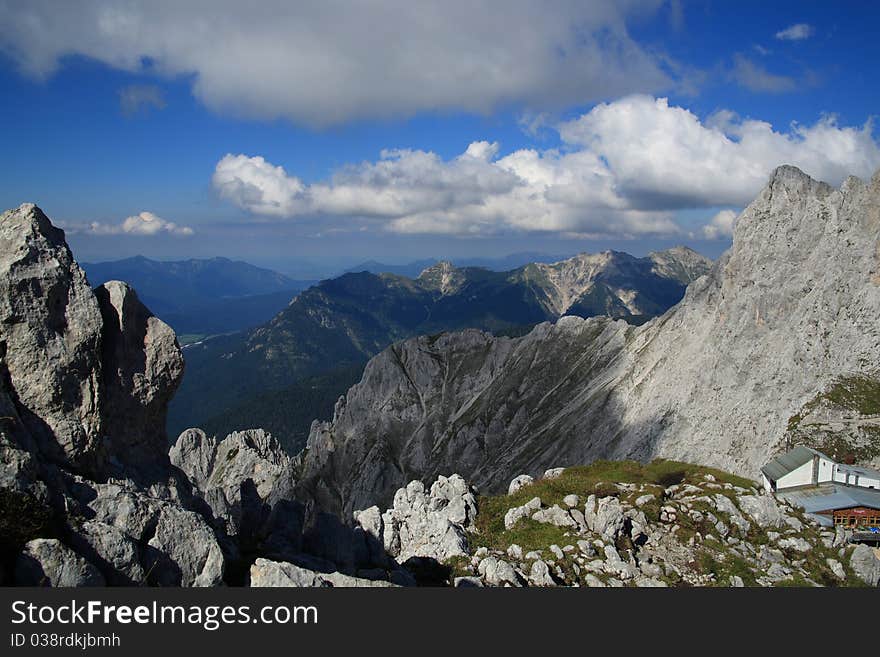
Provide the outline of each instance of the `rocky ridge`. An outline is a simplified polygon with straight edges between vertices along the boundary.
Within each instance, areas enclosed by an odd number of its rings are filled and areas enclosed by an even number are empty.
[[[788,442],[789,420],[818,393],[843,376],[877,376],[880,303],[878,244],[880,233],[880,172],[868,183],[851,177],[838,190],[812,179],[794,167],[778,167],[764,189],[736,220],[733,247],[714,265],[710,273],[690,284],[683,300],[665,314],[640,327],[602,317],[564,317],[554,324],[541,324],[523,338],[505,339],[474,331],[417,338],[394,345],[369,362],[362,380],[339,401],[332,422],[314,424],[306,450],[299,456],[300,494],[316,498],[325,508],[347,513],[359,506],[388,502],[396,489],[412,478],[429,479],[453,469],[484,491],[495,492],[516,473],[538,474],[550,465],[588,463],[598,458],[647,460],[657,456],[712,465],[751,477]]]

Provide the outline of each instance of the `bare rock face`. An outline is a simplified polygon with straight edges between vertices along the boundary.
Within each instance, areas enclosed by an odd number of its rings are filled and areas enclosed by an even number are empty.
[[[191,429],[182,433],[169,453],[172,464],[184,472],[192,483],[195,491],[206,503],[224,532],[237,540],[243,549],[252,550],[259,546],[272,546],[273,550],[283,552],[296,551],[300,547],[303,519],[302,509],[292,501],[295,481],[291,460],[274,436],[260,429],[234,432],[219,442],[198,429]]]
[[[445,471],[456,470],[485,492],[498,492],[513,476],[523,473],[535,476],[551,465],[588,463],[598,459],[665,457],[709,465],[753,477],[767,460],[783,448],[789,419],[821,390],[842,376],[873,375],[880,370],[880,173],[867,183],[851,177],[838,190],[810,178],[798,169],[786,166],[776,170],[765,188],[736,221],[733,247],[704,275],[690,284],[683,300],[665,314],[638,328],[604,318],[563,317],[554,325],[542,324],[521,339],[498,338],[476,331],[417,338],[392,346],[369,362],[361,383],[351,388],[329,422],[314,425],[301,461],[300,495],[313,496],[323,508],[344,512],[390,501],[395,490],[413,478],[430,479]],[[654,266],[667,269],[670,263],[658,260]]]
[[[477,507],[475,492],[458,474],[447,477],[440,475],[427,492],[421,481],[413,481],[395,493],[393,506],[380,516],[377,508],[373,507],[364,511],[355,512],[354,517],[362,529],[384,547],[386,553],[402,564],[413,558],[427,558],[442,562],[454,557],[468,554],[468,544],[466,532],[473,530]]]
[[[163,458],[167,443],[165,425],[168,404],[182,378],[184,366],[182,354],[174,332],[169,326],[154,316],[139,300],[133,289],[120,281],[109,281],[95,291],[103,319],[102,342],[104,397],[101,406],[105,457],[117,463],[136,464],[139,468]]]
[[[394,585],[386,581],[365,579],[351,576],[336,572],[327,573],[313,571],[290,563],[273,561],[260,558],[251,566],[249,574],[249,585],[253,587],[326,587],[360,588],[367,587],[390,587]]]
[[[18,585],[27,586],[75,587],[84,586],[105,586],[105,580],[94,566],[56,539],[36,539],[29,542],[19,557],[15,571],[15,580]]]
[[[212,530],[197,513],[185,510],[176,505],[162,505],[152,537],[147,544],[153,551],[149,560],[148,570],[154,569],[157,574],[156,583],[161,586],[206,587],[217,586],[223,584],[224,566],[224,556]]]
[[[63,235],[35,205],[25,204],[0,216],[0,353],[4,358],[19,418],[42,452],[51,458],[82,466],[92,458],[100,446],[102,389],[101,374],[101,341],[102,319],[96,298],[89,286],[84,273],[74,261]]]
[[[880,558],[871,547],[864,544],[858,544],[851,555],[850,564],[853,570],[859,578],[869,586],[880,586]]]
[[[167,404],[182,377],[183,359],[173,331],[149,312],[125,283],[110,282],[93,292],[66,244],[63,231],[56,229],[38,207],[28,203],[3,214],[0,220],[0,350],[8,376],[5,391],[14,412],[5,416],[33,445],[23,445],[21,436],[15,441],[26,449],[35,448],[45,458],[99,476],[124,473],[127,469],[146,470],[156,459],[162,460],[166,442],[164,426]]]

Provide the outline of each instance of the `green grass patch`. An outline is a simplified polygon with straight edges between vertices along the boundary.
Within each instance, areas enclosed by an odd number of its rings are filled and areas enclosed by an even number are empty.
[[[830,401],[845,408],[857,411],[864,415],[871,415],[880,414],[880,381],[866,376],[856,376],[841,379],[826,392],[823,396]]]
[[[569,494],[577,494],[583,502],[591,493],[598,496],[619,495],[630,503],[638,496],[650,493],[655,494],[655,500],[643,506],[647,519],[654,520],[658,519],[664,488],[674,484],[706,484],[705,474],[712,475],[719,484],[729,483],[749,490],[756,485],[753,481],[715,469],[671,460],[658,459],[646,464],[630,460],[617,461],[599,460],[590,465],[567,468],[558,478],[537,481],[511,495],[486,496],[479,499],[479,513],[476,520],[477,534],[471,544],[502,550],[515,542],[526,551],[541,549],[546,550],[549,545],[555,543],[561,546],[576,541],[575,537],[565,537],[567,529],[523,519],[509,530],[505,530],[503,519],[508,509],[524,504],[534,497],[539,496],[544,506],[560,505],[565,508],[562,499]],[[636,493],[622,492],[616,487],[616,483],[640,484],[645,490]]]

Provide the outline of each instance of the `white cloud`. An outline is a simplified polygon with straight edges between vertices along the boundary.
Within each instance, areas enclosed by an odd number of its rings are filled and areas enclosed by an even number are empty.
[[[185,226],[180,226],[173,222],[165,220],[150,212],[145,211],[136,215],[130,216],[118,224],[109,224],[96,221],[84,224],[70,224],[62,226],[66,231],[73,234],[114,235],[152,236],[158,235],[189,236],[194,234],[193,228]]]
[[[30,0],[26,3],[0,0],[0,49],[10,54],[24,73],[41,78],[53,74],[63,56],[82,55],[123,70],[168,76],[193,76],[195,95],[213,109],[258,118],[282,117],[313,125],[327,125],[361,118],[399,116],[447,110],[483,113],[511,104],[536,109],[559,108],[635,92],[651,92],[669,88],[668,64],[631,39],[626,27],[628,17],[654,13],[663,0],[561,0],[549,8],[539,0],[498,0],[478,3],[450,0],[378,0],[371,2],[294,2],[275,0],[247,4],[236,0],[158,0],[120,3],[116,0]]]
[[[776,39],[781,40],[795,41],[807,39],[815,33],[815,29],[811,25],[804,23],[798,23],[776,33],[775,35]]]
[[[120,108],[124,115],[129,116],[133,116],[142,111],[147,112],[152,108],[160,110],[166,108],[166,102],[163,94],[160,88],[155,85],[150,85],[132,84],[121,88],[118,93],[120,102]]]
[[[714,240],[732,237],[735,220],[738,214],[732,210],[721,210],[711,218],[707,224],[701,228],[703,237],[710,240]]]
[[[474,142],[459,156],[445,161],[433,152],[413,150],[383,150],[379,160],[346,166],[329,179],[308,185],[260,157],[228,154],[217,163],[212,183],[219,194],[250,213],[285,218],[322,216],[339,222],[368,221],[392,231],[406,233],[486,234],[502,231],[536,231],[577,234],[625,236],[681,233],[673,218],[678,209],[745,205],[762,189],[773,169],[782,164],[794,164],[813,176],[838,185],[849,173],[869,178],[880,165],[880,150],[870,127],[842,127],[829,115],[808,126],[794,124],[784,133],[761,121],[742,118],[723,108],[703,120],[688,110],[648,96],[632,96],[597,106],[579,118],[556,126],[563,145],[561,149],[521,149],[500,157],[498,143]],[[726,233],[729,215],[722,213],[713,219],[704,235],[719,237]]]
[[[862,127],[839,126],[834,116],[823,116],[813,125],[792,124],[787,131],[776,131],[769,122],[740,118],[728,111],[717,112],[704,122],[685,108],[669,106],[667,99],[633,96],[612,103],[599,105],[581,118],[559,126],[563,141],[602,155],[615,179],[617,192],[637,207],[660,208],[709,207],[723,205],[741,206],[748,203],[764,185],[770,172],[780,164],[793,164],[815,177],[838,185],[849,174],[869,178],[880,165],[880,148],[874,139],[870,122]]]

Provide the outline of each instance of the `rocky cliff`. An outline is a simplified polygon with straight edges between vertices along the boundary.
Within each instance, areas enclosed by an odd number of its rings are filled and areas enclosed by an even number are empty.
[[[299,464],[301,492],[328,508],[347,511],[376,502],[387,502],[395,490],[412,478],[428,479],[455,470],[483,489],[494,491],[518,471],[535,474],[552,465],[587,463],[596,459],[662,456],[712,465],[751,476],[786,442],[790,419],[817,394],[843,376],[877,375],[880,302],[878,247],[880,232],[880,173],[867,183],[851,177],[838,190],[812,179],[794,167],[778,167],[764,189],[737,219],[732,247],[707,274],[690,285],[681,304],[640,328],[605,318],[564,317],[554,325],[544,324],[520,339],[497,338],[477,331],[418,338],[394,345],[368,363],[363,380],[338,402],[333,422],[315,424]]]

